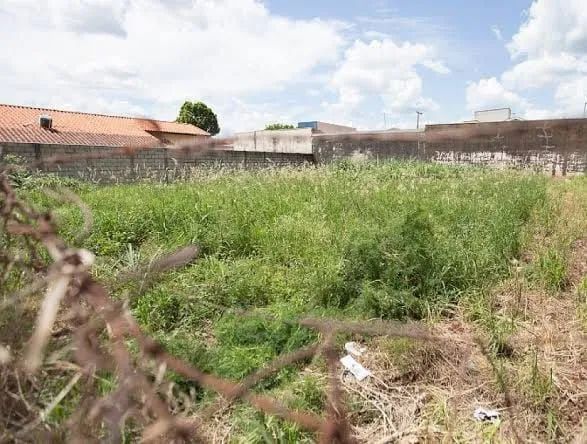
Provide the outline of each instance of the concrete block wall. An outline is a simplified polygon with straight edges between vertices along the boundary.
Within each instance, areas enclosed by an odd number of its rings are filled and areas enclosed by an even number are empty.
[[[131,155],[118,154],[116,148],[104,147],[69,146],[34,144],[0,144],[0,159],[7,155],[16,155],[28,162],[37,162],[39,171],[55,174],[64,177],[69,177],[103,183],[124,182],[146,179],[168,181],[188,176],[193,168],[211,168],[252,169],[289,166],[299,166],[314,163],[312,154],[263,152],[238,152],[230,150],[214,150],[204,153],[188,153],[170,148],[152,148],[140,150]],[[43,164],[43,160],[49,159],[55,156],[81,155],[91,153],[104,153],[107,157],[96,159],[89,158],[58,164]]]
[[[4,158],[5,155],[15,155],[27,162],[34,162],[40,155],[40,144],[17,144],[9,143],[7,144],[0,144],[0,158]]]

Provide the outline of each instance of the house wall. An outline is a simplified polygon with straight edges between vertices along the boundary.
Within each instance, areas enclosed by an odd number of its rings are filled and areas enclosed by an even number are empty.
[[[0,144],[0,160],[7,155],[17,155],[28,163],[36,162],[39,171],[51,173],[64,177],[70,177],[104,183],[123,182],[144,179],[167,181],[189,175],[195,168],[220,168],[253,169],[288,166],[299,166],[314,163],[312,154],[282,153],[239,152],[229,150],[212,150],[205,153],[186,152],[169,148],[151,148],[139,150],[132,155],[116,154],[117,148],[106,147],[68,146],[36,144]],[[60,164],[42,163],[55,156],[66,157],[70,155],[82,156],[86,154],[106,154],[105,158],[95,159],[88,158]]]
[[[427,125],[424,132],[362,132],[333,135],[315,135],[312,140],[315,159],[317,163],[325,163],[342,159],[365,159],[410,158],[450,164],[476,164],[503,167],[525,168],[561,175],[576,173],[585,173],[587,169],[587,119],[555,119],[551,120],[519,121],[433,125]]]
[[[211,136],[197,135],[190,135],[173,133],[163,132],[150,132],[152,135],[162,141],[168,141],[174,145],[178,145],[190,143],[194,143],[199,141],[209,139]]]

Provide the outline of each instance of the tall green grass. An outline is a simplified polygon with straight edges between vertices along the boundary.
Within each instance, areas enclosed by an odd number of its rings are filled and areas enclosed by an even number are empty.
[[[96,272],[103,281],[112,283],[117,297],[129,296],[133,313],[148,332],[165,345],[171,353],[209,372],[238,380],[277,356],[316,340],[316,333],[291,321],[305,315],[351,318],[417,319],[451,313],[453,306],[463,298],[468,315],[491,334],[490,349],[498,359],[509,359],[508,338],[514,330],[514,315],[503,316],[495,312],[489,289],[515,269],[515,280],[525,279],[554,293],[568,288],[569,256],[574,240],[585,235],[587,178],[553,181],[543,175],[416,163],[395,162],[381,165],[346,163],[319,168],[254,172],[207,172],[187,183],[118,185],[101,187],[75,183],[75,189],[92,209],[95,223],[91,234],[81,245],[99,254]],[[314,373],[287,368],[259,384],[255,390],[269,390],[288,406],[322,412],[324,405],[324,380]],[[234,435],[249,441],[311,442],[311,437],[294,425],[260,413],[245,405],[237,405],[232,414]],[[116,285],[116,275],[191,242],[202,246],[202,256],[192,264],[165,275],[147,291],[137,292],[138,284]],[[64,236],[72,243],[82,225],[81,212],[76,208],[43,195],[42,188],[60,184],[59,179],[32,178],[19,191],[44,206],[53,208]],[[535,364],[529,374],[529,392],[541,403],[549,392],[552,380],[539,373]],[[0,337],[18,339],[27,336],[13,328],[17,319],[24,319],[17,310],[5,310],[0,321]],[[581,313],[587,313],[585,301],[587,284],[584,278],[576,286]],[[2,295],[22,286],[23,277],[14,272]],[[60,422],[72,412],[73,404],[64,404],[51,421]],[[196,389],[196,400],[204,405],[212,398],[208,392]],[[194,386],[173,375],[179,386],[193,392]],[[114,385],[109,374],[102,383],[106,392]],[[53,399],[58,386],[47,388],[46,399]],[[0,246],[9,247],[8,240],[0,229]]]
[[[304,315],[352,318],[418,319],[446,312],[464,296],[472,298],[509,274],[511,260],[520,256],[530,218],[550,213],[552,206],[547,191],[548,179],[540,175],[418,163],[393,162],[380,165],[347,163],[318,168],[253,172],[211,172],[186,183],[78,187],[79,196],[92,208],[94,228],[82,245],[98,254],[97,274],[106,282],[114,282],[117,274],[191,242],[201,246],[202,255],[195,263],[164,275],[156,285],[129,300],[134,314],[145,329],[177,356],[219,376],[239,379],[276,357],[315,340],[317,334],[290,321]],[[324,396],[318,382],[292,369],[284,369],[255,388],[281,392],[289,405],[321,411]],[[240,406],[235,411],[235,424],[241,436],[299,441],[306,438],[298,429]],[[73,242],[83,222],[78,208],[51,200],[37,188],[25,191],[42,206],[57,206],[55,213],[64,236]],[[119,296],[134,294],[132,284],[117,289]],[[209,394],[199,390],[198,397],[205,404]],[[180,386],[188,383],[176,377]]]
[[[178,354],[203,367],[229,377],[241,377],[271,358],[312,340],[314,334],[281,321],[307,313],[358,318],[418,318],[445,311],[464,294],[478,291],[508,274],[510,260],[520,255],[522,232],[533,211],[547,202],[546,178],[538,175],[416,163],[395,162],[378,166],[367,164],[344,164],[321,168],[213,174],[190,183],[118,185],[81,190],[81,197],[92,209],[95,221],[93,232],[83,245],[100,255],[102,277],[108,278],[138,259],[144,261],[189,242],[202,246],[202,257],[196,263],[166,276],[153,288],[131,302],[134,312],[143,325]],[[56,211],[65,235],[73,240],[82,222],[79,210],[65,204]],[[244,309],[252,313],[246,322],[238,313]],[[278,320],[268,323],[267,314]]]

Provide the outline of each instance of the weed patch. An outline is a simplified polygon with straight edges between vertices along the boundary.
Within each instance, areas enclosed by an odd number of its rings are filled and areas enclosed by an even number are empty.
[[[454,316],[464,305],[467,318],[487,334],[489,354],[496,367],[496,385],[504,388],[522,380],[524,392],[533,404],[548,403],[548,428],[557,437],[564,422],[552,403],[554,380],[537,363],[517,382],[507,373],[508,365],[519,357],[515,336],[526,315],[522,300],[522,284],[540,286],[555,294],[575,282],[576,294],[584,300],[581,282],[568,278],[572,270],[568,257],[573,235],[563,230],[552,214],[557,208],[550,181],[541,175],[413,163],[394,162],[381,165],[345,163],[317,169],[218,174],[172,185],[138,184],[79,188],[80,197],[90,206],[95,222],[92,234],[79,245],[98,253],[97,277],[112,284],[119,298],[130,296],[129,307],[143,328],[175,356],[207,372],[231,379],[243,379],[277,357],[318,341],[320,335],[291,321],[307,315],[346,319],[442,319],[442,315]],[[301,371],[308,361],[282,368],[255,386],[253,390],[277,393],[289,407],[321,412],[325,406],[323,378]],[[270,441],[302,442],[311,438],[297,426],[237,404],[230,410],[235,433],[254,442]],[[199,260],[167,274],[136,297],[132,284],[116,286],[119,275],[147,265],[165,251],[187,244],[197,244],[202,248]],[[442,359],[441,353],[403,339],[393,339],[384,346],[385,357],[394,363],[398,378],[416,379],[427,373],[418,369]],[[68,203],[57,203],[56,213],[64,237],[73,242],[83,221],[79,210]],[[494,284],[515,277],[516,309],[501,305],[491,292]],[[195,391],[194,401],[203,405],[211,399],[208,393],[174,374],[171,379],[184,391]],[[56,205],[55,199],[23,186],[19,192],[35,199],[39,207]],[[436,415],[450,427],[449,407],[440,402]],[[425,402],[415,394],[408,417],[415,416]],[[480,432],[490,440],[502,433],[500,427],[485,427]],[[70,415],[66,402],[54,413],[56,423]],[[351,413],[366,423],[377,411],[358,411]],[[17,289],[21,278],[15,275],[10,286]],[[538,239],[535,249],[527,247]]]

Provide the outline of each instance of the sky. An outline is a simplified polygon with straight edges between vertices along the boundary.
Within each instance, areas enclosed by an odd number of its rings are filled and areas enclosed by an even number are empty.
[[[422,123],[444,123],[471,119],[475,110],[509,106],[515,115],[526,119],[582,116],[587,95],[587,8],[582,0],[461,0],[442,1],[422,0],[1,0],[0,5],[0,103],[174,120],[184,100],[204,100],[217,114],[223,135],[262,128],[268,123],[319,120],[355,126],[360,129],[413,128],[416,124],[416,111],[422,112]]]

